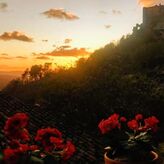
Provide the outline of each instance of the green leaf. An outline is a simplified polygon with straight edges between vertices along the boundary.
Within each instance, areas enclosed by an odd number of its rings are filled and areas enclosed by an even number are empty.
[[[0,161],[4,160],[3,159],[3,155],[1,151],[0,156]]]
[[[3,139],[4,137],[4,136],[1,132],[0,134],[0,139]]]
[[[30,160],[30,164],[44,164],[44,161],[41,159],[37,157],[33,156],[31,156]]]
[[[42,152],[40,150],[36,150],[30,153],[34,156],[40,156],[40,152]]]

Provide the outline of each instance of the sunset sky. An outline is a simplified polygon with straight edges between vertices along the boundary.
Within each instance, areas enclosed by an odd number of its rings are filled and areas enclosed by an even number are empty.
[[[116,41],[123,35],[131,33],[133,27],[137,23],[142,23],[142,6],[151,6],[155,4],[164,3],[164,0],[0,0],[0,71],[21,71],[34,64],[42,64],[46,62],[63,65],[69,65],[79,58],[82,57],[86,57],[96,49],[102,47],[112,41]]]

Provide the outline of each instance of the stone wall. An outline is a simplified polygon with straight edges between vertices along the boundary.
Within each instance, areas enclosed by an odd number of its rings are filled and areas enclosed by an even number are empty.
[[[157,5],[159,6],[148,7],[144,7],[143,10],[143,27],[146,28],[151,28],[156,30],[160,30],[163,29],[164,31],[164,5]]]

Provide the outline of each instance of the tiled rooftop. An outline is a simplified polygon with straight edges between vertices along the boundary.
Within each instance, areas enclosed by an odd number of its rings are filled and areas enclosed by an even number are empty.
[[[55,113],[55,111],[43,109],[44,108],[35,107],[31,107],[26,105],[19,100],[19,99],[8,96],[1,93],[0,94],[0,112],[7,116],[11,116],[13,114],[17,112],[24,112],[29,114],[30,118],[30,123],[29,128],[32,133],[35,134],[36,130],[41,127],[45,127],[50,126],[58,128],[58,129],[64,133],[64,135],[67,139],[71,139],[76,146],[77,150],[74,156],[69,160],[68,164],[92,164],[90,163],[97,164],[103,164],[103,148],[101,140],[98,131],[93,130],[92,132],[87,132],[81,123],[77,121],[78,122],[74,125],[64,124],[63,121],[65,119],[66,115],[61,113]],[[161,150],[161,155],[164,156],[164,144],[163,142],[160,146]]]
[[[76,125],[72,126],[63,124],[63,120],[64,120],[66,116],[61,113],[55,113],[55,112],[51,110],[47,110],[36,107],[31,107],[26,105],[16,98],[14,98],[10,96],[5,95],[1,93],[0,96],[0,112],[1,112],[7,116],[11,116],[13,114],[17,112],[24,112],[29,114],[30,118],[30,123],[29,127],[30,131],[34,134],[38,128],[42,127],[51,126],[58,128],[59,130],[63,132],[65,136],[69,139],[71,139],[76,146],[77,150],[74,156],[69,161],[69,163],[73,163],[85,164],[90,163],[99,164],[103,163],[103,148],[99,134],[100,133],[87,132],[83,126],[79,123],[77,121]]]

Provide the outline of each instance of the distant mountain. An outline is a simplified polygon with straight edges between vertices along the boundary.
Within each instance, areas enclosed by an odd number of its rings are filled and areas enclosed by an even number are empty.
[[[0,72],[0,90],[1,90],[12,80],[16,78],[20,77],[21,73],[22,72]]]

